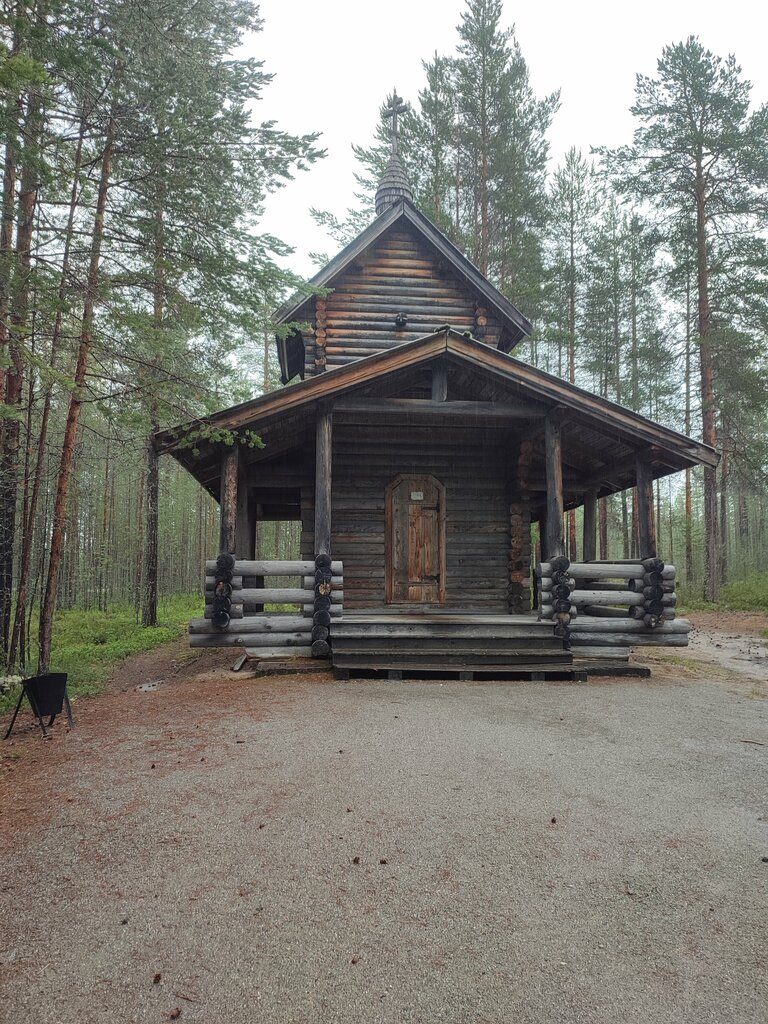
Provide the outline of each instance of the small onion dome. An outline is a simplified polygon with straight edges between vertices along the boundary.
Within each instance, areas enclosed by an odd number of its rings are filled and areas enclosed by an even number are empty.
[[[376,216],[380,215],[404,199],[413,202],[414,196],[410,185],[408,181],[402,164],[397,154],[393,152],[382,177],[375,196],[375,204]]]

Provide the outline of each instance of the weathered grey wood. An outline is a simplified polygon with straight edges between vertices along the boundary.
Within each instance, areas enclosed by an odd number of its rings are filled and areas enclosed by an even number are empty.
[[[231,620],[238,619],[242,619],[244,616],[244,607],[242,603],[233,603],[227,613]],[[211,620],[214,615],[214,607],[211,603],[205,606],[204,613],[204,620]]]
[[[552,577],[544,577],[539,580],[538,583],[540,589],[544,594],[552,591],[555,586]],[[575,583],[572,581],[567,584],[571,592],[575,587]],[[557,586],[563,586],[566,584],[560,584]]]
[[[344,577],[340,575],[331,577],[331,588],[343,588]],[[314,590],[315,584],[314,575],[303,577],[303,583],[304,587],[310,590]]]
[[[588,616],[600,618],[615,618],[629,617],[630,613],[630,609],[617,606],[605,606],[585,605],[580,610],[581,616]]]
[[[245,604],[252,603],[270,604],[291,603],[299,603],[303,604],[314,597],[313,591],[302,588],[262,588],[256,589],[244,588],[238,592],[239,599]],[[343,591],[334,589],[328,597],[333,604],[343,604]]]
[[[595,558],[597,553],[597,490],[591,489],[584,494],[583,521],[583,532],[582,545],[584,562]]]
[[[637,563],[605,563],[601,564],[591,563],[571,562],[567,573],[575,579],[602,579],[623,578],[630,579],[643,575],[643,568]],[[549,562],[542,562],[540,566],[542,576],[551,576],[552,570]]]
[[[258,659],[263,662],[266,659],[302,659],[311,657],[311,646],[298,646],[293,648],[271,647],[266,647],[262,648],[254,647],[246,647],[246,654],[251,658]]]
[[[334,408],[340,418],[348,419],[357,415],[363,417],[362,422],[369,423],[372,416],[391,417],[401,420],[406,417],[418,417],[433,419],[438,417],[442,420],[466,418],[475,422],[496,420],[515,421],[543,417],[544,413],[540,406],[524,402],[512,404],[495,403],[474,401],[453,401],[392,398],[364,402],[344,401],[337,402]]]
[[[632,585],[633,581],[629,580],[629,587],[626,581],[618,582],[601,581],[595,580],[590,580],[590,589],[600,590],[607,593],[614,592],[623,592],[629,589],[635,592],[642,592],[642,587],[639,591]],[[542,580],[542,585],[547,581]]]
[[[236,554],[241,558],[253,558],[255,551],[255,529],[256,523],[254,502],[250,498],[248,487],[248,478],[243,453],[239,450],[238,461],[238,480],[236,504],[237,508],[236,515],[235,548]]]
[[[344,609],[342,603],[337,604],[332,604],[327,613],[334,619],[342,617]],[[315,611],[314,603],[306,603],[302,605],[303,614],[311,620]]]
[[[571,646],[578,647],[587,645],[604,646],[656,646],[683,647],[688,645],[688,633],[673,634],[659,633],[653,629],[643,633],[620,633],[612,632],[579,634],[571,631]]]
[[[281,615],[266,613],[256,615],[246,615],[230,623],[228,632],[263,634],[302,632],[308,633],[311,629],[312,622],[302,615]],[[211,625],[206,618],[190,620],[189,627],[189,633],[203,633],[210,631]]]
[[[260,647],[267,638],[272,645],[269,650],[284,650],[288,648],[301,650],[307,643],[307,636],[302,635],[303,640],[282,639],[281,634],[273,634],[270,638],[262,634],[246,634],[223,632],[215,634],[199,634],[191,635],[189,639],[190,647],[197,648],[222,647]]]
[[[244,588],[238,591],[238,595],[245,605],[252,604],[304,603],[310,596],[310,591],[303,588],[268,588]]]
[[[215,575],[205,576],[205,591],[213,591],[216,585]],[[233,592],[242,587],[243,583],[243,576],[232,576],[231,585],[233,589]]]
[[[315,568],[314,560],[246,560],[236,559],[233,573],[243,576],[303,576],[307,574],[314,574]],[[341,561],[333,561],[331,567],[331,571],[333,575],[341,576],[343,572],[343,565]],[[209,560],[205,562],[206,574],[212,577],[216,570],[216,560]]]
[[[555,614],[553,607],[551,604],[542,603],[540,607],[540,614],[542,619],[553,619]],[[576,605],[572,604],[568,614],[575,618],[578,612]]]
[[[625,646],[584,645],[577,647],[574,651],[574,656],[578,651],[578,657],[583,658],[587,657],[598,659],[628,660],[631,651]]]
[[[239,446],[235,444],[226,448],[222,455],[221,462],[220,507],[220,551],[232,554],[236,553],[237,508],[238,496],[238,476]]]
[[[311,630],[307,629],[299,631],[287,632],[274,632],[264,633],[248,631],[248,624],[253,625],[251,619],[241,620],[237,623],[238,629],[227,628],[226,635],[245,636],[249,644],[255,646],[262,646],[269,645],[278,646],[282,645],[293,646],[311,643]],[[190,628],[190,636],[216,635],[221,636],[214,627],[199,628],[194,631]]]
[[[572,602],[578,607],[582,607],[586,605],[598,606],[603,605],[626,605],[630,606],[641,605],[645,602],[642,595],[629,590],[623,591],[578,590],[572,591],[571,598]]]
[[[617,632],[623,634],[641,634],[648,631],[642,620],[635,620],[626,616],[613,619],[607,618],[592,620],[587,616],[582,615],[572,624],[571,629],[573,633],[610,633]],[[673,621],[663,622],[652,632],[662,636],[689,633],[692,627],[690,622],[685,619],[677,619]]]
[[[639,620],[643,620],[647,613],[643,602],[643,604],[630,608],[630,616]],[[674,607],[664,607],[661,618],[665,620],[676,620],[676,612]]]
[[[546,496],[546,517],[545,554],[548,559],[558,555],[563,555],[565,551],[563,528],[563,493],[561,425],[559,413],[555,411],[546,417],[545,426],[545,455],[547,491]]]
[[[639,455],[636,462],[637,498],[638,526],[638,540],[640,553],[643,558],[656,557],[657,549],[652,467],[644,456]]]
[[[314,516],[315,554],[329,554],[331,549],[332,503],[332,411],[324,410],[318,415],[316,424],[315,477],[315,512]]]

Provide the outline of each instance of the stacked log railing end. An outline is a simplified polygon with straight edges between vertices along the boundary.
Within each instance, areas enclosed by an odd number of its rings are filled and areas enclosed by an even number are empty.
[[[233,601],[234,586],[233,582],[235,559],[231,553],[222,552],[218,557],[216,563],[216,569],[213,581],[211,609],[210,616],[212,623],[216,629],[222,632],[227,630],[235,611],[240,612],[238,617],[242,617],[242,602]]]
[[[577,612],[572,600],[572,595],[575,588],[575,581],[569,571],[571,562],[564,556],[556,556],[549,561],[541,563],[539,575],[539,618],[553,620],[555,635],[567,641],[570,635],[569,627]]]
[[[330,616],[331,596],[333,589],[332,560],[328,554],[318,554],[315,559],[314,590],[314,603],[312,633],[312,656],[317,658],[329,656],[331,650],[330,641],[330,632],[331,620]]]
[[[204,618],[192,620],[189,625],[191,647],[221,647],[238,646],[246,649],[253,648],[262,656],[304,656],[325,657],[329,653],[331,624],[343,611],[343,568],[341,562],[331,562],[330,557],[324,555],[315,560],[236,560],[232,554],[224,553],[217,558],[206,562]],[[297,611],[284,610],[264,611],[268,605],[295,605]],[[298,584],[289,580],[298,576]]]
[[[573,650],[582,656],[627,659],[632,646],[687,646],[690,623],[683,619],[676,619],[675,567],[655,558],[570,563],[569,572],[576,584],[570,596],[572,607],[578,611],[579,619],[570,625],[570,641]],[[553,617],[546,612],[555,604],[546,594],[552,590],[550,565],[542,562],[540,575],[541,617]]]

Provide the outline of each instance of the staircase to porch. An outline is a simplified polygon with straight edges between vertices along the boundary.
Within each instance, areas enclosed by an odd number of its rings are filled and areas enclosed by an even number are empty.
[[[526,679],[530,680],[573,679],[582,674],[573,669],[572,657],[563,640],[554,636],[552,623],[521,615],[452,614],[435,612],[395,614],[385,612],[361,613],[345,611],[344,617],[332,626],[332,663],[337,678],[347,678],[372,673],[386,673],[389,678],[398,679],[406,675],[432,675],[440,677]]]

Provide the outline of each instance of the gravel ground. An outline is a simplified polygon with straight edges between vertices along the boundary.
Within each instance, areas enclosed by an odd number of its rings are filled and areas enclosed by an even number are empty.
[[[131,689],[78,705],[78,728],[44,743],[30,734],[12,745],[0,798],[2,874],[0,928],[0,1017],[14,1024],[80,1024],[178,1019],[216,1024],[340,1024],[620,1022],[624,1024],[763,1024],[768,1017],[768,787],[768,703],[744,689],[700,679],[610,680],[592,684],[338,683],[312,679],[234,677],[208,664],[144,694]]]

